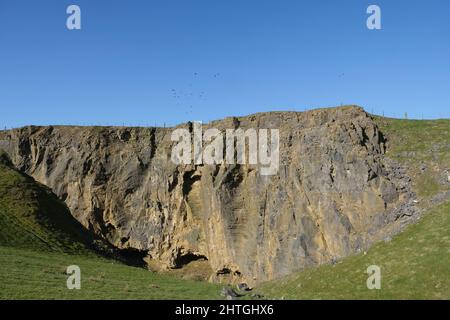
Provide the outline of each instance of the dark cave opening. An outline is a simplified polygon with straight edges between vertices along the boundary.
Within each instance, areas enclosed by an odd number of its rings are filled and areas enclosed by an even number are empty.
[[[206,256],[189,252],[190,253],[182,254],[184,255],[179,255],[174,261],[175,269],[177,269],[181,268],[186,265],[194,261],[206,261],[208,260]]]
[[[121,260],[128,265],[138,267],[146,267],[147,263],[143,260],[148,254],[148,250],[141,250],[133,248],[125,248],[123,249],[117,249],[117,251],[120,257],[119,259]]]

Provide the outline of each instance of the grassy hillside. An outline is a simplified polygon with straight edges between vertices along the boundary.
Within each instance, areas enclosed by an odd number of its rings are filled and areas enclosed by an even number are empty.
[[[395,160],[404,165],[408,168],[408,173],[413,182],[413,187],[419,198],[425,202],[422,205],[429,207],[428,201],[434,196],[440,192],[450,190],[450,183],[447,176],[446,169],[450,175],[450,119],[432,120],[406,120],[375,117],[375,120],[387,139],[387,156]]]
[[[326,265],[308,270],[276,281],[265,283],[257,291],[268,297],[278,299],[284,298],[289,299],[450,299],[450,202],[432,210],[418,223],[410,226],[390,242],[376,244],[367,253],[348,257],[336,265]],[[371,265],[378,265],[381,269],[381,290],[367,290],[366,282],[368,275],[365,270]]]
[[[73,218],[65,205],[47,188],[37,183],[31,178],[13,169],[6,155],[0,151],[0,299],[218,299],[220,291],[218,286],[205,282],[189,281],[153,273],[147,270],[128,266],[118,262],[100,257],[87,247],[91,240],[90,234]],[[66,268],[70,265],[78,265],[81,269],[81,290],[68,290],[66,284]]]
[[[182,280],[178,278],[156,274],[144,269],[129,266],[113,261],[87,255],[75,255],[45,251],[41,251],[8,247],[0,247],[0,299],[220,299],[220,287],[206,282]],[[70,290],[65,286],[68,277],[65,273],[68,265],[78,265],[81,270],[81,290]]]
[[[66,252],[88,252],[86,245],[92,241],[90,234],[73,218],[64,203],[59,200],[48,188],[35,182],[32,178],[15,170],[10,163],[6,155],[0,151],[0,245],[21,248],[31,248],[39,250]]]

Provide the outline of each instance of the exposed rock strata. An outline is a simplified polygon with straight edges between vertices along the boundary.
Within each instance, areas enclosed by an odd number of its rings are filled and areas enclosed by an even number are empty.
[[[264,113],[215,121],[208,125],[223,130],[234,127],[280,129],[280,165],[278,175],[261,176],[257,167],[248,165],[189,165],[177,166],[170,161],[172,145],[170,128],[78,127],[28,127],[0,133],[0,147],[8,152],[16,167],[48,186],[68,205],[72,214],[85,226],[119,248],[133,248],[147,252],[152,262],[168,268],[180,267],[187,262],[198,259],[207,259],[213,271],[211,279],[242,280],[253,283],[282,276],[307,266],[330,262],[365,248],[374,240],[382,238],[392,231],[397,220],[404,218],[398,210],[411,202],[409,183],[403,172],[384,159],[384,139],[371,117],[358,107],[344,107],[300,113],[292,112]]]

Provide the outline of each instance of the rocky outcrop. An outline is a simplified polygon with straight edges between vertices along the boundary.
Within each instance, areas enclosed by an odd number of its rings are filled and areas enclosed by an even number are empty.
[[[261,176],[256,165],[175,165],[171,160],[172,141],[171,136],[173,128],[79,127],[58,126],[21,128],[0,133],[0,147],[9,154],[15,166],[49,187],[66,203],[74,217],[85,226],[119,248],[133,248],[147,253],[149,261],[163,267],[176,268],[197,259],[207,259],[213,271],[211,280],[246,281],[251,284],[285,275],[308,266],[331,262],[363,249],[392,230],[397,220],[407,217],[400,214],[397,209],[410,201],[411,194],[403,174],[395,171],[384,159],[384,139],[371,117],[358,107],[331,108],[300,113],[294,112],[261,113],[245,117],[224,119],[204,125],[222,130],[233,128],[257,128],[280,129],[280,165],[277,175]],[[190,124],[179,126],[189,128]]]

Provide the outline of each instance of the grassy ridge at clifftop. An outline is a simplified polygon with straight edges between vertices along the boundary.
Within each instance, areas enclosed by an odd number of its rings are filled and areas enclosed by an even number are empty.
[[[395,160],[404,165],[408,168],[408,174],[412,179],[414,189],[421,200],[428,200],[439,192],[450,190],[450,183],[445,184],[446,176],[446,169],[450,175],[450,119],[430,120],[406,120],[375,117],[375,121],[388,140],[387,156]]]

